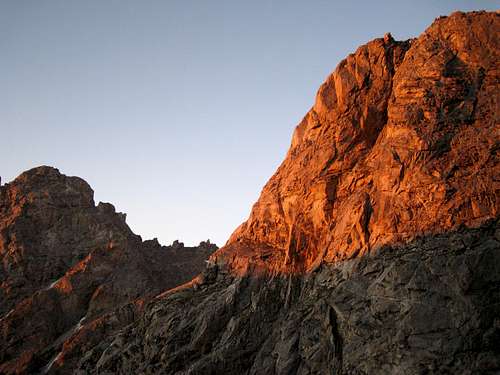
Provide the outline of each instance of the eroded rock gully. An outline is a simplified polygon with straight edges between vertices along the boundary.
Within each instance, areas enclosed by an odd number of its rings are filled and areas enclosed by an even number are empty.
[[[205,271],[186,285],[164,292],[144,303],[134,301],[111,313],[112,317],[93,323],[101,328],[100,342],[87,341],[85,329],[65,343],[73,359],[68,363],[62,356],[49,371],[82,374],[474,374],[496,374],[500,372],[500,233],[498,221],[500,181],[499,80],[499,14],[494,12],[455,13],[438,19],[418,38],[399,43],[389,34],[366,44],[342,61],[318,91],[315,104],[296,128],[287,157],[264,188],[247,221],[235,231],[225,246],[212,255]],[[118,320],[123,330],[107,330]]]

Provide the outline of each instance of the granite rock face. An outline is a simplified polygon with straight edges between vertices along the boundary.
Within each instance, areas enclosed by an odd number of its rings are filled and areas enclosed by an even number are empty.
[[[236,276],[214,265],[204,272],[204,280],[195,287],[165,294],[149,304],[141,318],[121,332],[87,352],[81,360],[76,374],[253,374],[409,374],[497,374],[500,368],[500,229],[496,220],[478,229],[463,229],[450,233],[419,238],[402,246],[381,248],[376,255],[360,257],[330,265],[324,264],[308,275],[279,275],[275,277]]]
[[[390,35],[371,41],[343,60],[318,91],[315,104],[295,130],[290,148],[284,161],[264,188],[248,219],[232,236],[227,246],[219,252],[219,257],[230,263],[236,258],[235,266],[244,270],[247,262],[282,272],[311,270],[324,260],[329,263],[373,252],[385,244],[403,243],[423,234],[439,233],[457,228],[461,224],[475,226],[498,215],[499,211],[499,109],[500,13],[457,13],[436,20],[419,38],[397,43]],[[262,253],[259,248],[272,248],[272,255],[264,262],[246,257],[249,247],[255,248],[248,253],[255,257]],[[244,252],[235,258],[239,246],[230,246],[238,242],[245,243]]]
[[[418,39],[396,42],[390,34],[366,44],[344,60],[320,88],[314,106],[295,129],[290,150],[281,166],[264,188],[247,221],[234,232],[227,244],[212,256],[205,272],[186,286],[162,294],[148,304],[142,316],[117,335],[111,336],[84,354],[74,372],[80,374],[365,374],[496,374],[500,372],[500,231],[498,223],[500,179],[499,149],[500,14],[483,12],[459,13],[437,19]]]
[[[41,371],[59,352],[58,360],[52,364],[51,369],[70,365],[73,357],[78,358],[83,346],[98,342],[104,333],[108,334],[128,323],[152,296],[188,281],[202,270],[208,257],[217,248],[208,242],[197,248],[171,247],[162,246],[155,240],[145,241],[133,234],[125,222],[125,214],[117,213],[111,203],[94,204],[92,188],[80,178],[63,176],[56,168],[40,167],[24,173],[11,183],[0,187],[0,289],[0,373],[33,372]]]
[[[22,369],[81,374],[451,374],[500,374],[500,202],[499,49],[500,14],[484,12],[458,13],[437,19],[419,38],[398,43],[388,34],[365,45],[342,61],[319,89],[314,106],[295,129],[290,150],[281,166],[264,188],[247,221],[234,232],[226,245],[211,256],[204,271],[190,282],[174,289],[150,276],[160,246],[152,241],[143,243],[130,232],[118,230],[125,224],[119,214],[71,220],[83,237],[86,219],[104,241],[89,253],[82,250],[87,240],[77,239],[68,247],[75,250],[49,252],[56,245],[73,239],[53,234],[47,238],[36,235],[25,243],[20,240],[45,224],[45,216],[13,208],[0,228],[3,250],[10,255],[4,263],[6,306],[16,308],[0,318],[2,338],[10,344],[2,349],[3,372],[13,372],[14,364],[22,363]],[[73,263],[69,272],[63,265],[49,277],[23,272],[41,259],[36,250],[50,253],[50,262]],[[78,200],[48,211],[57,218],[78,203],[95,213],[111,207],[95,208],[84,193]],[[37,283],[46,283],[63,276],[44,290],[36,289]],[[43,332],[54,326],[58,330],[49,341]],[[38,317],[48,316],[50,324],[39,325]],[[73,191],[60,181],[59,193]],[[15,290],[27,298],[18,303]],[[182,243],[174,243],[172,250],[182,249]],[[2,194],[18,195],[3,187]],[[123,278],[115,265],[125,268]],[[58,220],[45,225],[52,229]]]

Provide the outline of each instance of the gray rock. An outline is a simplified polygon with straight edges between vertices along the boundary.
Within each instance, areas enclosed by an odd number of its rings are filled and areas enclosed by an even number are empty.
[[[457,232],[422,238],[404,246],[383,248],[378,254],[332,265],[323,265],[313,274],[306,277],[285,276],[235,277],[219,271],[216,277],[207,278],[197,289],[187,288],[152,302],[146,309],[145,314],[116,337],[108,340],[87,353],[78,365],[80,373],[93,374],[121,373],[170,374],[455,374],[494,374],[500,372],[500,243],[495,236],[499,221],[493,221],[478,229],[463,229]],[[207,272],[215,272],[212,266]]]

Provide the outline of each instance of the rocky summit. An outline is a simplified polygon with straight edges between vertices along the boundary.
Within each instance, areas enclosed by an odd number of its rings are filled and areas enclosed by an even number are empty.
[[[375,252],[383,245],[410,241],[417,235],[440,233],[455,229],[462,225],[475,227],[499,214],[498,178],[500,171],[498,162],[499,132],[499,92],[500,26],[498,13],[457,13],[438,19],[417,39],[400,42],[393,40],[390,34],[370,42],[342,61],[318,91],[315,103],[295,130],[291,146],[283,163],[264,188],[248,219],[232,236],[227,247],[219,251],[219,257],[243,272],[250,265],[280,272],[309,272],[323,262],[331,263]]]
[[[2,298],[0,373],[31,372],[90,374],[416,374],[500,374],[500,125],[500,13],[491,12],[456,13],[438,18],[419,38],[397,42],[389,33],[364,45],[340,63],[319,90],[313,107],[295,129],[287,156],[263,190],[247,221],[237,228],[225,246],[212,254],[203,271],[188,283],[171,289],[170,267],[156,255],[164,250],[156,242],[140,242],[110,205],[94,206],[90,189],[81,179],[63,177],[53,170],[31,171],[1,189],[1,210]],[[41,188],[43,180],[55,185],[51,192]]]
[[[188,281],[203,269],[207,258],[218,247],[205,241],[195,248],[184,247],[179,241],[168,247],[162,246],[155,240],[143,241],[130,230],[125,221],[125,215],[115,212],[115,208],[109,203],[94,204],[92,188],[79,177],[67,177],[50,167],[40,167],[25,172],[12,182],[0,187],[0,292],[0,374],[53,372],[68,373],[87,348],[97,344],[106,336],[130,323],[143,308],[146,302],[159,293]]]

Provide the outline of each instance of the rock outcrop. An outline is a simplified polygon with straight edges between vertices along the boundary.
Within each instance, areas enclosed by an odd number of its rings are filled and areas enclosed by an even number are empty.
[[[77,374],[143,373],[150,374],[492,374],[500,373],[500,232],[498,223],[500,179],[499,148],[500,14],[483,12],[459,13],[437,19],[419,38],[397,43],[390,34],[366,44],[344,60],[320,88],[314,106],[296,128],[287,157],[265,187],[248,220],[235,231],[226,245],[212,256],[205,272],[188,285],[162,294],[148,304],[140,318],[117,335],[108,338],[84,354],[77,367]]]
[[[92,189],[80,178],[63,176],[56,168],[40,167],[24,173],[11,183],[0,187],[0,290],[0,373],[40,372],[47,369],[52,359],[51,370],[63,369],[79,357],[84,347],[98,343],[104,334],[109,334],[129,323],[142,308],[147,300],[166,289],[172,288],[188,281],[202,270],[209,255],[218,248],[208,242],[197,248],[161,246],[156,240],[144,241],[130,230],[125,221],[125,215],[117,212],[110,203],[94,204]]]
[[[319,89],[314,106],[295,129],[290,150],[281,166],[264,188],[247,221],[234,232],[226,245],[211,256],[203,272],[191,281],[172,290],[173,265],[184,261],[172,261],[164,255],[185,252],[183,244],[176,241],[170,249],[161,248],[156,241],[143,242],[129,231],[122,216],[109,205],[94,206],[90,189],[81,179],[64,177],[53,170],[34,170],[2,188],[0,212],[0,252],[3,262],[2,284],[0,372],[31,371],[84,374],[416,374],[498,374],[500,370],[500,175],[499,152],[500,14],[492,12],[457,13],[437,19],[420,37],[399,43],[388,34],[365,45],[342,61]],[[41,188],[48,179],[55,188]],[[199,247],[213,250],[208,241]]]
[[[204,281],[197,286],[166,294],[153,301],[137,321],[119,334],[104,341],[83,356],[76,374],[247,374],[251,375],[272,374],[399,374],[498,374],[500,367],[500,232],[497,220],[477,229],[462,229],[452,233],[422,237],[399,247],[382,247],[375,256],[359,257],[329,265],[324,264],[311,274],[268,277],[236,276],[215,267],[205,270]]]
[[[439,233],[457,228],[461,224],[475,226],[499,214],[498,156],[500,139],[499,127],[499,72],[500,46],[498,13],[455,13],[437,20],[419,38],[403,42],[395,42],[390,35],[370,42],[342,61],[318,91],[315,104],[295,130],[290,149],[283,163],[264,188],[248,219],[232,236],[228,245],[218,253],[231,263],[235,253],[231,244],[241,241],[254,248],[252,255],[259,255],[261,243],[273,249],[273,260],[268,258],[260,265],[281,272],[310,270],[323,261],[334,262],[369,253],[386,244],[408,242],[417,235]]]

